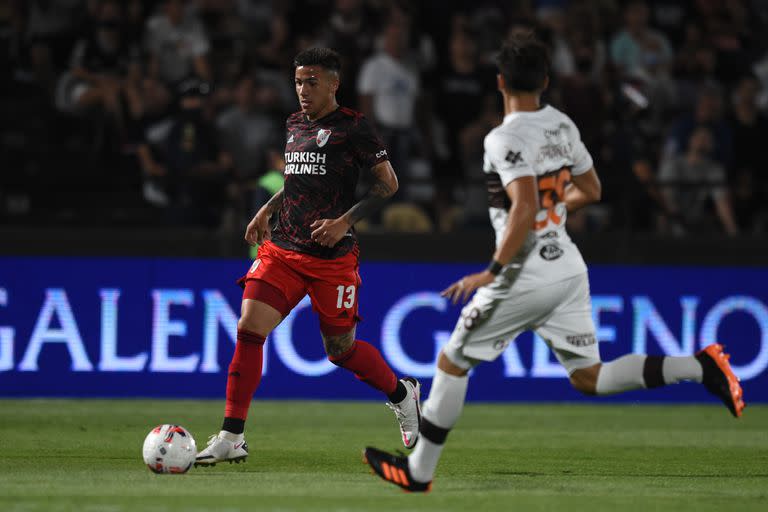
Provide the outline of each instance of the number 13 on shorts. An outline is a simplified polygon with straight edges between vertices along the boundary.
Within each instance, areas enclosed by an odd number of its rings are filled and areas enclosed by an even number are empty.
[[[348,309],[353,307],[355,300],[356,286],[354,285],[345,286],[340,284],[337,288],[338,295],[336,307],[339,309],[345,308]]]

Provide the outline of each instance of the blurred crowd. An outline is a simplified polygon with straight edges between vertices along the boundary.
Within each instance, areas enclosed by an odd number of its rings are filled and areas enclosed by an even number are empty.
[[[363,228],[408,231],[449,231],[488,224],[482,165],[483,136],[503,119],[492,57],[503,39],[513,32],[534,29],[551,48],[553,73],[544,100],[569,114],[580,129],[604,185],[604,201],[569,218],[572,231],[626,230],[631,232],[748,234],[768,232],[768,153],[759,147],[768,136],[768,4],[763,0],[420,0],[0,0],[0,101],[1,129],[0,218],[12,223],[31,222],[198,225],[237,231],[282,183],[285,116],[299,108],[293,91],[291,62],[296,53],[311,46],[330,46],[344,57],[339,102],[362,112],[377,125],[402,184],[393,204]]]

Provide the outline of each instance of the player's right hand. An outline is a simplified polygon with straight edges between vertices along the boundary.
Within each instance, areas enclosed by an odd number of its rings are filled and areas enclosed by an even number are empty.
[[[269,216],[259,211],[249,223],[246,229],[245,235],[245,239],[248,244],[252,246],[257,244],[261,245],[265,241],[271,239],[271,233],[269,223]]]
[[[487,270],[477,273],[468,275],[461,279],[455,282],[450,286],[441,292],[441,296],[448,298],[455,305],[460,299],[462,303],[467,301],[475,290],[481,287],[489,284],[493,282],[496,277]]]

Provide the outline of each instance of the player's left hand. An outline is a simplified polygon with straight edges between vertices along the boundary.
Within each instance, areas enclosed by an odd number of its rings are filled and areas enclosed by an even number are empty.
[[[336,219],[320,219],[313,222],[310,226],[312,230],[311,237],[313,241],[323,246],[332,247],[336,245],[346,234],[350,227],[348,223],[341,218]]]
[[[494,281],[495,276],[486,270],[478,273],[468,275],[457,281],[441,292],[441,296],[449,298],[454,305],[461,299],[462,303],[466,302],[475,290],[481,287],[489,284]]]

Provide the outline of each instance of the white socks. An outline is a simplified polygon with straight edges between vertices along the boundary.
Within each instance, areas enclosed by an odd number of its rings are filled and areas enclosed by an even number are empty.
[[[664,380],[666,384],[670,384],[677,383],[681,381],[692,381],[701,383],[703,379],[703,369],[700,362],[694,356],[674,357],[664,357],[662,369]]]
[[[241,442],[244,438],[244,433],[236,434],[224,430],[220,430],[219,437],[226,440],[236,443]]]
[[[607,363],[603,363],[599,372],[596,385],[596,391],[597,395],[607,395],[632,390],[646,388],[643,376],[643,371],[646,355],[629,354]]]
[[[607,363],[602,364],[597,380],[596,391],[598,395],[607,395],[632,390],[677,383],[685,380],[701,382],[703,370],[695,356],[671,357],[659,357],[634,354],[629,354]],[[647,364],[651,362],[656,364]]]
[[[468,376],[459,377],[448,374],[438,368],[434,377],[429,397],[422,407],[422,418],[430,424],[429,428],[422,428],[420,437],[412,455],[408,456],[409,464],[409,469],[414,479],[420,482],[428,482],[432,479],[444,445],[445,434],[454,426],[462,411],[468,385]],[[437,432],[439,438],[442,433],[442,442],[437,443],[425,437],[424,431],[430,429]],[[436,437],[429,432],[426,434]]]

